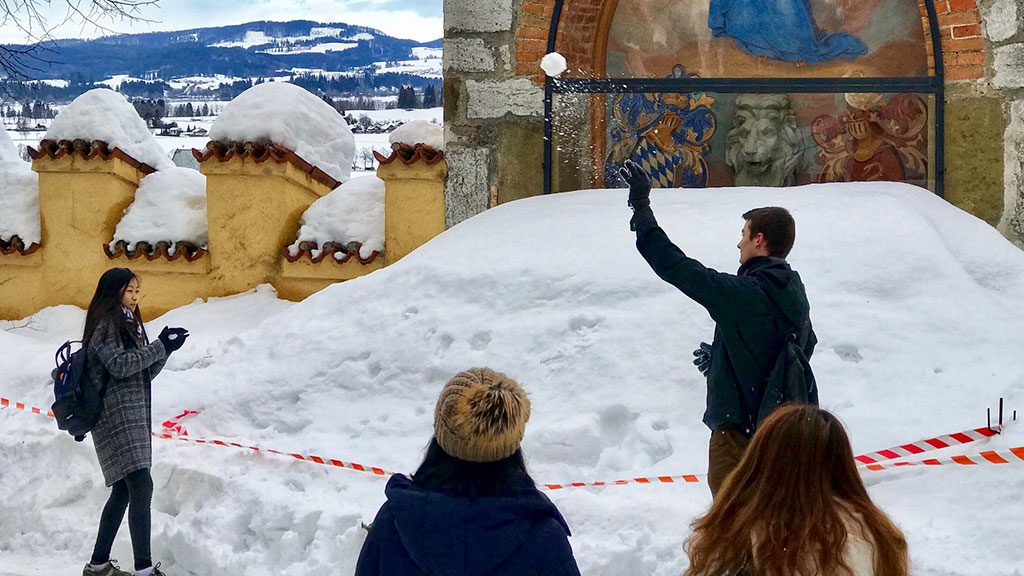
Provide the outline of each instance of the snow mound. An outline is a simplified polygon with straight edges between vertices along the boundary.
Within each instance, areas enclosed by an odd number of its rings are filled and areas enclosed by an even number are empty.
[[[313,203],[302,216],[301,225],[295,243],[288,247],[292,256],[297,255],[300,242],[312,242],[321,248],[325,242],[338,242],[344,245],[352,241],[361,242],[360,257],[366,259],[375,251],[382,253],[384,249],[384,182],[375,175],[370,175],[353,178]]]
[[[560,76],[567,68],[567,62],[564,56],[557,52],[552,52],[545,55],[540,62],[541,67],[548,76],[556,78]]]
[[[7,132],[3,124],[0,122],[0,163],[4,164],[18,162],[25,163],[20,156],[18,148]]]
[[[27,246],[33,243],[39,244],[41,240],[38,192],[38,175],[31,170],[31,165],[20,158],[18,148],[0,123],[0,239],[8,241],[14,236],[18,236]]]
[[[120,94],[110,89],[98,88],[83,93],[57,115],[43,138],[53,140],[100,140],[106,142],[111,149],[118,148],[133,158],[158,170],[174,167],[172,163],[133,106]]]
[[[187,423],[189,433],[408,472],[415,468],[431,435],[435,398],[448,377],[469,366],[490,366],[518,379],[531,395],[533,410],[522,448],[535,480],[561,483],[705,472],[709,432],[702,423],[706,383],[691,362],[690,350],[713,335],[708,313],[656,277],[636,251],[623,190],[598,190],[531,198],[501,205],[453,227],[394,265],[357,279],[333,285],[294,305],[258,293],[180,308],[148,324],[150,335],[166,324],[189,327],[193,336],[156,380],[153,397],[154,423],[191,408],[201,412]],[[763,189],[654,190],[651,202],[664,229],[687,253],[720,270],[736,271],[742,212],[757,206],[786,205],[797,219],[798,239],[790,260],[807,286],[819,343],[812,360],[824,406],[843,418],[858,453],[979,426],[999,396],[1019,411],[1024,403],[1024,254],[989,226],[918,187],[877,183]],[[364,533],[357,524],[371,521],[383,499],[384,478],[251,451],[155,441],[153,556],[180,573],[262,576],[320,573],[351,574]],[[924,467],[866,474],[872,496],[907,534],[914,576],[1011,576],[1024,564],[1019,535],[1024,477],[1018,466]],[[0,409],[0,470],[18,470],[0,485],[0,557],[63,558],[72,567],[88,556],[106,494],[90,441],[76,444],[47,418]],[[690,521],[711,503],[706,485],[675,483],[549,492],[573,530],[572,546],[584,576],[679,575],[688,564],[682,548]],[[46,384],[55,347],[70,337],[40,316],[33,328],[0,331],[0,392],[44,407],[50,400]],[[1024,444],[1024,426],[1013,426],[975,450],[1002,450]],[[126,533],[115,545],[115,557],[131,557]]]
[[[210,130],[210,139],[223,142],[241,141],[272,142],[289,149],[305,160],[341,182],[349,180],[355,149],[355,139],[346,121],[335,109],[305,89],[287,82],[272,82],[253,86],[228,103]]]
[[[199,172],[190,168],[173,167],[148,175],[141,180],[133,202],[126,210],[116,229],[111,246],[124,239],[132,252],[138,242],[148,242],[151,246],[162,240],[172,244],[168,251],[173,256],[175,242],[184,241],[205,249],[208,243],[208,231],[206,207],[206,177]]]
[[[444,145],[443,138],[443,130],[442,125],[425,120],[413,120],[406,123],[392,131],[389,137],[389,144],[402,143],[411,146],[418,144],[424,144],[438,150],[443,150]]]

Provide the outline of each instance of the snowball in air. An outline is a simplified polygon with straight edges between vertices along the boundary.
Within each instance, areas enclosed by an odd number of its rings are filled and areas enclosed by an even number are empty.
[[[558,77],[567,69],[567,63],[565,57],[556,52],[552,52],[545,55],[542,59],[540,65],[546,74],[551,77]]]

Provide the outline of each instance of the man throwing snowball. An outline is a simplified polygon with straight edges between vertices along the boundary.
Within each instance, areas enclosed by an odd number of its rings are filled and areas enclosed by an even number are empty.
[[[694,363],[707,378],[707,404],[703,422],[713,431],[710,442],[708,480],[713,496],[741,459],[762,413],[766,392],[772,397],[783,392],[769,389],[777,379],[771,377],[789,336],[809,359],[817,341],[810,323],[808,299],[800,277],[785,260],[795,241],[795,222],[787,210],[777,207],[756,208],[742,215],[745,222],[738,245],[740,266],[736,275],[714,271],[689,257],[671,242],[656,220],[650,205],[650,178],[637,164],[627,160],[620,173],[629,186],[628,204],[634,211],[629,227],[636,232],[638,250],[657,275],[706,309],[716,325],[712,344],[702,343],[694,353]]]

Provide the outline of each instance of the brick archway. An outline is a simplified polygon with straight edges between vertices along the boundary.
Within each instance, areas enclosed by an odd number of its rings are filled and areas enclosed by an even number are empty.
[[[599,54],[603,60],[605,42],[611,19],[619,0],[564,0],[555,46],[556,50],[566,57],[570,74],[574,76],[593,76],[604,67],[596,60]],[[546,53],[555,0],[523,0],[516,29],[516,71],[518,75],[528,76],[538,83],[543,83],[543,73],[539,67],[540,60]]]

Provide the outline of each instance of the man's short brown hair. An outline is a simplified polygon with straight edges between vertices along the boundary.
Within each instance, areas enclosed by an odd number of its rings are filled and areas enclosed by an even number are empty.
[[[792,248],[795,240],[795,222],[792,216],[786,209],[779,207],[763,207],[750,210],[742,215],[743,219],[749,222],[749,238],[752,239],[759,233],[763,234],[767,245],[769,256],[786,259]]]

